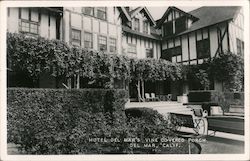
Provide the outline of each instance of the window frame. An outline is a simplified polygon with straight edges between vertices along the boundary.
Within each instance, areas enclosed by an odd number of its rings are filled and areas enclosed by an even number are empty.
[[[19,25],[18,23],[19,32],[32,35],[36,36],[40,34],[40,10],[36,8],[28,8],[28,19],[22,18],[22,9],[24,8],[19,8]],[[36,21],[32,21],[32,10],[36,9],[37,15],[38,16],[38,20]],[[36,31],[38,32],[31,32],[32,27],[30,26],[35,25],[36,27]],[[25,28],[28,28],[28,31],[24,30],[23,29],[24,26],[23,25],[24,23],[28,24],[28,27]]]
[[[210,56],[210,42],[208,38],[204,39],[201,40],[197,41],[196,42],[196,47],[197,59],[202,59],[211,57]]]
[[[136,44],[128,43],[128,46],[127,51],[129,54],[133,54],[136,55],[137,53],[137,51]],[[133,50],[132,51],[132,49],[133,49]]]
[[[84,31],[84,48],[91,49],[93,48],[93,33]],[[87,35],[91,37],[91,39],[89,40],[85,38],[87,38],[86,34]],[[90,47],[85,47],[87,46],[86,43],[90,43]],[[89,34],[90,35],[88,35],[88,34]]]
[[[107,51],[107,36],[99,35],[98,38],[98,47],[99,51]],[[106,38],[102,40],[105,40],[106,44],[101,44],[101,39],[99,38]],[[101,45],[105,45],[105,49],[101,49]]]
[[[117,42],[115,38],[110,37],[109,40],[109,51],[112,52],[116,52],[117,50]],[[110,50],[113,48],[114,48],[114,50]]]
[[[175,27],[175,34],[181,33],[182,32],[186,30],[187,18],[186,16],[182,16],[180,17],[175,20],[175,25],[174,23]]]
[[[143,33],[148,34],[149,32],[149,22],[147,21],[143,21]],[[145,31],[145,29],[146,29],[146,30]]]
[[[154,58],[154,55],[153,48],[148,48],[144,49],[146,50],[146,58]]]
[[[163,24],[163,36],[165,37],[173,35],[174,33],[173,21],[169,21]],[[168,28],[165,27],[170,27],[170,29]]]
[[[240,40],[242,39],[236,38],[236,45],[237,51],[237,55],[242,56],[244,56],[244,41]]]
[[[134,25],[133,29],[136,31],[140,32],[140,20],[138,18],[134,18],[134,23],[133,27]],[[137,24],[137,22],[138,22],[138,23]]]
[[[95,10],[95,8],[93,7],[82,7],[82,13],[89,16],[94,16]],[[89,11],[92,11],[92,14],[87,13],[86,10],[87,9],[92,9]]]
[[[82,42],[81,41],[81,37],[82,33],[81,30],[73,28],[71,30],[71,43],[72,45],[76,45],[74,42],[77,42],[75,43],[79,42],[79,45],[78,43],[77,46],[81,46]],[[78,35],[80,32],[79,39],[74,38],[73,36],[73,32],[79,32]],[[73,44],[73,43],[74,43],[75,44]]]
[[[95,14],[96,18],[103,20],[107,20],[107,8],[105,7],[97,7],[96,10],[96,16]],[[98,13],[99,14],[100,13],[104,14],[104,17],[99,17]],[[103,8],[103,9],[102,10],[102,8]]]

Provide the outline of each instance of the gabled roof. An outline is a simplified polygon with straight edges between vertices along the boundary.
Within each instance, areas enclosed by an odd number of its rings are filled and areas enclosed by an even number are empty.
[[[242,7],[236,6],[230,6],[220,7],[211,6],[207,7],[202,7],[189,12],[189,14],[191,14],[198,18],[199,18],[199,20],[193,23],[189,29],[179,34],[182,34],[197,30],[205,27],[213,25],[230,20],[234,19],[234,18],[240,9]]]
[[[180,12],[186,16],[194,20],[198,20],[198,18],[193,15],[182,10],[173,6],[169,7],[168,8],[161,18],[158,20],[157,21],[157,27],[156,25],[157,28],[161,26],[163,24],[167,17],[170,11],[174,10],[178,12]]]
[[[124,15],[127,19],[129,21],[131,21],[131,17],[130,16],[125,8],[126,7],[118,7],[118,8]]]
[[[156,24],[153,18],[150,13],[146,7],[138,7],[133,10],[129,12],[130,17],[132,18],[137,14],[143,10],[145,11],[143,12],[145,12],[147,17],[150,21],[152,25],[156,25]]]

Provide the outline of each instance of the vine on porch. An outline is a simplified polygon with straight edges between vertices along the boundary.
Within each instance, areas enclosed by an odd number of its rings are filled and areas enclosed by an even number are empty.
[[[190,79],[195,81],[199,83],[203,89],[207,89],[209,88],[210,80],[216,80],[220,82],[222,82],[224,91],[229,91],[233,92],[238,91],[244,91],[244,58],[231,52],[224,52],[222,53],[221,53],[217,56],[209,59],[202,64],[197,65],[183,66],[184,71],[183,74],[186,75],[187,79]]]

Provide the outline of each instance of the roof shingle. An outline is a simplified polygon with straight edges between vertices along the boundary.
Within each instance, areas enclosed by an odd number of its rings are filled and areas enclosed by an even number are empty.
[[[189,29],[179,34],[182,34],[197,30],[202,28],[216,24],[222,22],[233,19],[236,14],[240,8],[239,6],[231,6],[221,7],[208,6],[204,7],[201,7],[192,11],[189,12],[189,15],[190,14],[198,18],[199,18],[199,20],[194,22]]]

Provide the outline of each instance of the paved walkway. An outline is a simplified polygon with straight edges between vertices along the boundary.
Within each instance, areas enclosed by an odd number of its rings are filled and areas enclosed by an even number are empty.
[[[135,108],[140,108],[144,107],[151,108],[158,111],[160,113],[164,115],[168,115],[166,114],[170,112],[174,113],[187,114],[193,115],[192,114],[192,112],[190,108],[188,108],[181,103],[179,103],[175,101],[161,101],[157,102],[128,102],[125,106],[125,108],[132,108],[137,107]]]

